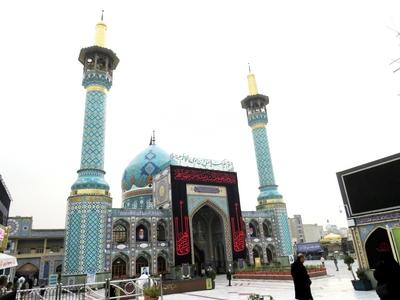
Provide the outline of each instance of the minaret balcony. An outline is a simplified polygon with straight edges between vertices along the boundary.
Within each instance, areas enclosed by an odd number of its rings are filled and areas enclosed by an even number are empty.
[[[264,125],[268,123],[268,119],[266,111],[251,111],[253,112],[248,112],[248,116],[247,114],[248,119],[248,123],[251,128],[257,124],[264,124]]]
[[[84,72],[82,84],[86,89],[88,86],[95,85],[104,86],[107,90],[111,88],[112,84],[112,77],[109,73],[109,72],[97,70],[87,70]]]

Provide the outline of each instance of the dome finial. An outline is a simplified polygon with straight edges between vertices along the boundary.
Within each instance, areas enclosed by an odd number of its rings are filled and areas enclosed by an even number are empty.
[[[249,73],[247,76],[248,81],[248,85],[249,95],[254,95],[258,94],[258,91],[256,82],[255,75],[251,72],[250,63],[248,63]]]
[[[153,130],[153,133],[150,139],[150,141],[149,145],[155,145],[155,130]]]
[[[96,46],[105,47],[106,41],[106,35],[107,27],[105,23],[103,22],[104,16],[104,10],[102,10],[101,19],[101,21],[100,22],[96,24],[95,43]]]

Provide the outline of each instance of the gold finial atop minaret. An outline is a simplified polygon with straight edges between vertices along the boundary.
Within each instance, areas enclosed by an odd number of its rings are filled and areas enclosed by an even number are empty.
[[[248,65],[249,70],[249,74],[247,76],[248,81],[248,85],[249,95],[257,95],[258,93],[257,85],[256,82],[255,75],[251,72],[250,63]]]
[[[106,36],[107,26],[103,21],[104,10],[102,10],[101,21],[98,23],[96,25],[95,44],[96,46],[105,47],[106,40]]]

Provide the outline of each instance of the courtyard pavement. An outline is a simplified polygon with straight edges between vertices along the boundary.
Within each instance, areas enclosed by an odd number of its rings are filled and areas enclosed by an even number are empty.
[[[204,300],[208,299],[225,300],[243,300],[247,299],[249,294],[254,293],[273,296],[273,300],[290,300],[294,299],[294,289],[292,281],[260,280],[233,280],[231,287],[227,286],[227,282],[225,274],[216,277],[216,288],[212,290],[193,292],[164,296],[164,300]],[[321,299],[328,300],[378,300],[379,298],[374,290],[365,292],[354,290],[351,283],[352,277],[351,273],[347,270],[347,266],[340,259],[339,264],[339,271],[336,270],[332,261],[327,261],[326,264],[328,276],[312,279],[313,282],[311,287],[313,296],[315,300]],[[319,264],[319,261],[312,261],[306,263]]]

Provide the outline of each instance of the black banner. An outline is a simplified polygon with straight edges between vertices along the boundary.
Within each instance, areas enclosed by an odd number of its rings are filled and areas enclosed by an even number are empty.
[[[245,258],[246,253],[245,249],[245,228],[242,218],[238,188],[237,177],[236,172],[230,172],[192,168],[170,165],[171,175],[172,206],[175,241],[175,264],[178,265],[185,263],[191,263],[191,250],[189,220],[187,202],[187,197],[186,184],[198,184],[220,186],[224,186],[227,191],[227,197],[229,213],[229,218],[232,237],[232,249],[233,261],[241,258]]]

